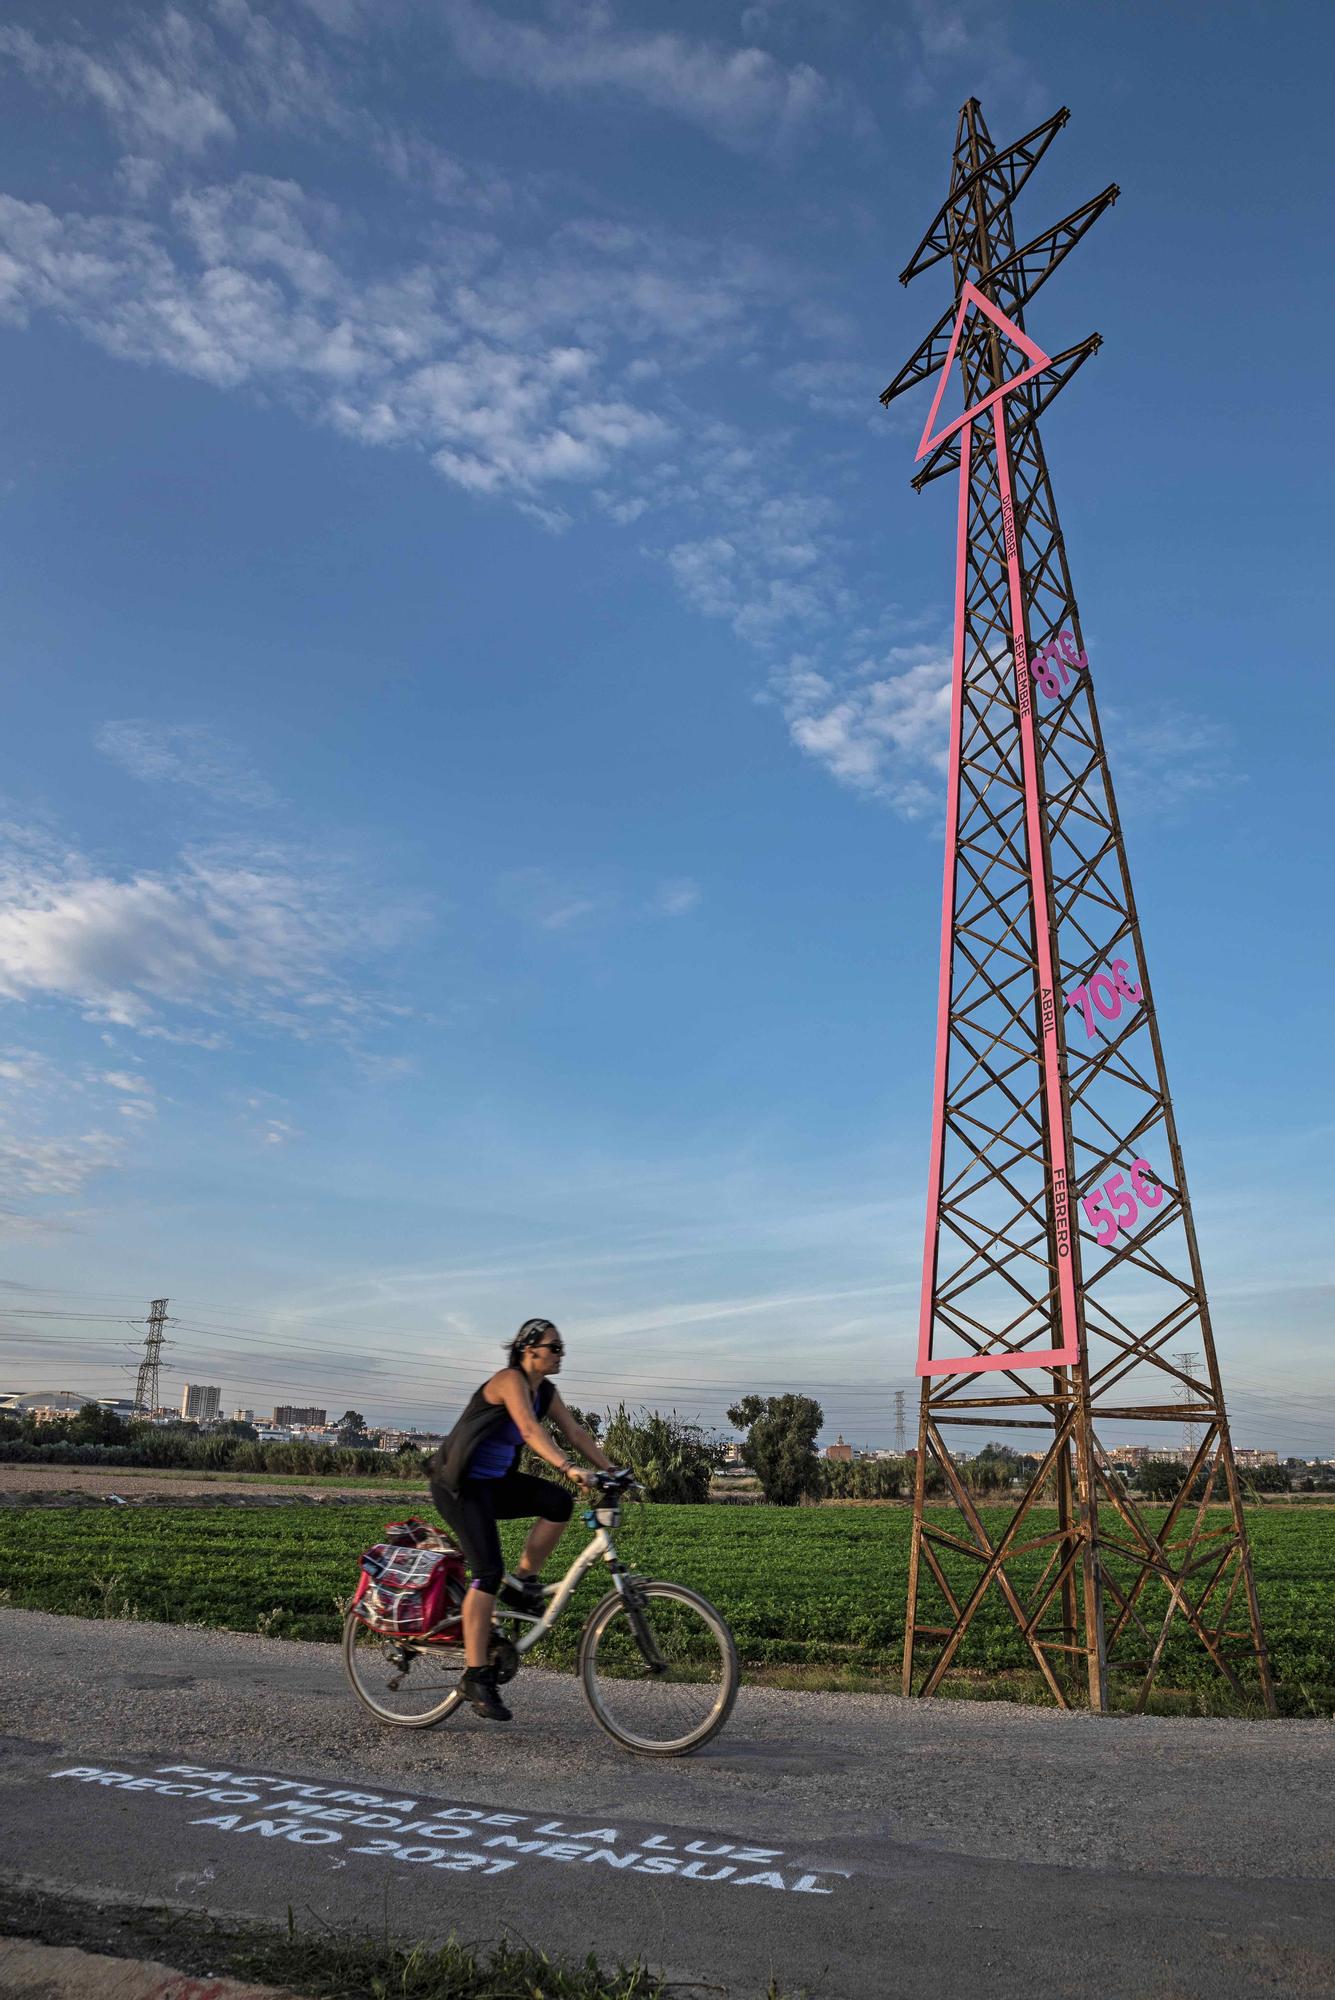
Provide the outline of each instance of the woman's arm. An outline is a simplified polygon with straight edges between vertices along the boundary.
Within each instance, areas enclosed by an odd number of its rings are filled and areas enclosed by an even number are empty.
[[[554,1391],[548,1414],[571,1447],[596,1467],[605,1471],[615,1470],[613,1464],[594,1439],[574,1418],[558,1391]]]
[[[536,1454],[558,1470],[569,1474],[574,1472],[565,1453],[550,1436],[545,1426],[537,1421],[533,1412],[527,1380],[519,1370],[507,1369],[495,1378],[504,1406],[516,1425],[524,1444]]]

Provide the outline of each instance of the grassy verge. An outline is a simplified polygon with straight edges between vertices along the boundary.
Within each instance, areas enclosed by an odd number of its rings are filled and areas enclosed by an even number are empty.
[[[359,1552],[380,1536],[386,1519],[423,1506],[420,1496],[394,1495],[394,1502],[264,1509],[156,1506],[0,1512],[0,1587],[13,1605],[70,1613],[188,1623],[304,1639],[334,1639],[340,1634],[342,1601],[355,1585]],[[903,1507],[807,1510],[655,1506],[630,1510],[620,1537],[620,1551],[635,1570],[691,1584],[719,1606],[734,1630],[747,1675],[776,1685],[894,1688],[900,1667],[911,1517]],[[1335,1712],[1335,1510],[1292,1508],[1252,1511],[1248,1524],[1264,1622],[1285,1711],[1297,1716]],[[1032,1660],[1004,1603],[995,1595],[981,1606],[946,1692],[1027,1700],[1035,1682]],[[1170,1634],[1160,1678],[1164,1705],[1216,1713],[1221,1684],[1203,1651],[1179,1623]],[[602,1572],[588,1576],[540,1657],[557,1668],[572,1665],[580,1624],[608,1585]],[[1037,1587],[1043,1550],[1011,1569],[1021,1591]],[[978,1572],[960,1557],[953,1583],[965,1592]],[[507,1524],[503,1538],[509,1561],[517,1555],[522,1530]],[[1162,1611],[1152,1585],[1143,1602],[1151,1628]],[[996,1534],[1005,1516],[984,1508],[984,1523]],[[1033,1518],[1036,1534],[1054,1524],[1041,1510]],[[572,1555],[582,1531],[576,1526],[566,1546]]]
[[[197,1977],[227,1976],[286,1988],[316,2000],[669,2000],[669,1988],[641,1962],[605,1970],[592,1955],[582,1962],[560,1961],[527,1946],[504,1943],[484,1949],[451,1936],[442,1942],[410,1944],[370,1935],[299,1929],[291,1917],[285,1931],[232,1923],[199,1912],[138,1904],[88,1903],[0,1885],[0,1930],[5,1934],[127,1958],[150,1958]],[[781,2000],[773,1985],[764,2000]]]

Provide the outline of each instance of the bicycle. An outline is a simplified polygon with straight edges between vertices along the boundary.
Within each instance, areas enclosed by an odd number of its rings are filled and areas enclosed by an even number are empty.
[[[620,1524],[622,1502],[635,1483],[632,1472],[595,1473],[595,1499],[583,1516],[594,1535],[558,1583],[544,1587],[545,1609],[539,1617],[498,1605],[488,1657],[502,1685],[514,1678],[523,1657],[549,1633],[585,1574],[601,1559],[610,1569],[614,1589],[590,1613],[580,1637],[576,1670],[595,1720],[624,1748],[644,1755],[679,1756],[698,1750],[724,1728],[741,1682],[735,1643],[726,1621],[710,1602],[683,1585],[633,1576],[617,1555],[613,1537]],[[465,1704],[459,1686],[441,1687],[462,1674],[464,1662],[461,1643],[387,1635],[373,1630],[354,1609],[347,1610],[342,1648],[345,1671],[356,1695],[379,1720],[401,1728],[430,1728],[448,1719]]]

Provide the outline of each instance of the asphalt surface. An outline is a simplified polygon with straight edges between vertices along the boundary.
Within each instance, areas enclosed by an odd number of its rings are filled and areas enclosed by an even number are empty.
[[[597,1728],[573,1679],[527,1669],[509,1691],[517,1720],[506,1728],[462,1716],[431,1732],[391,1732],[360,1710],[344,1684],[336,1649],[221,1633],[0,1611],[0,1874],[75,1896],[164,1900],[231,1915],[389,1928],[405,1938],[517,1936],[556,1952],[615,1961],[641,1955],[676,1979],[759,1997],[770,1980],[839,2000],[871,1994],[1111,1995],[1171,2000],[1335,1993],[1335,1728],[1329,1723],[1095,1719],[1001,1704],[909,1703],[890,1696],[813,1695],[744,1688],[727,1731],[696,1758],[660,1762],[629,1757]]]

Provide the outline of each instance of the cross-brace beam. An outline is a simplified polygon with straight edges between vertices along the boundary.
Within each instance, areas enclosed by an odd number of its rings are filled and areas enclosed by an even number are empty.
[[[983,225],[993,227],[1003,208],[1013,201],[1055,137],[1069,121],[1070,111],[1064,106],[1023,138],[1000,153],[994,153],[964,177],[945,200],[899,278],[906,287],[915,277],[953,253],[961,235],[973,225],[973,194],[980,183],[985,184]]]
[[[990,269],[987,283],[990,294],[1012,318],[1016,310],[1029,302],[1089,229],[1116,201],[1121,190],[1114,184]],[[906,391],[933,375],[945,363],[957,309],[950,306],[881,395],[880,400],[885,407]],[[992,338],[983,328],[974,337],[982,341]]]

